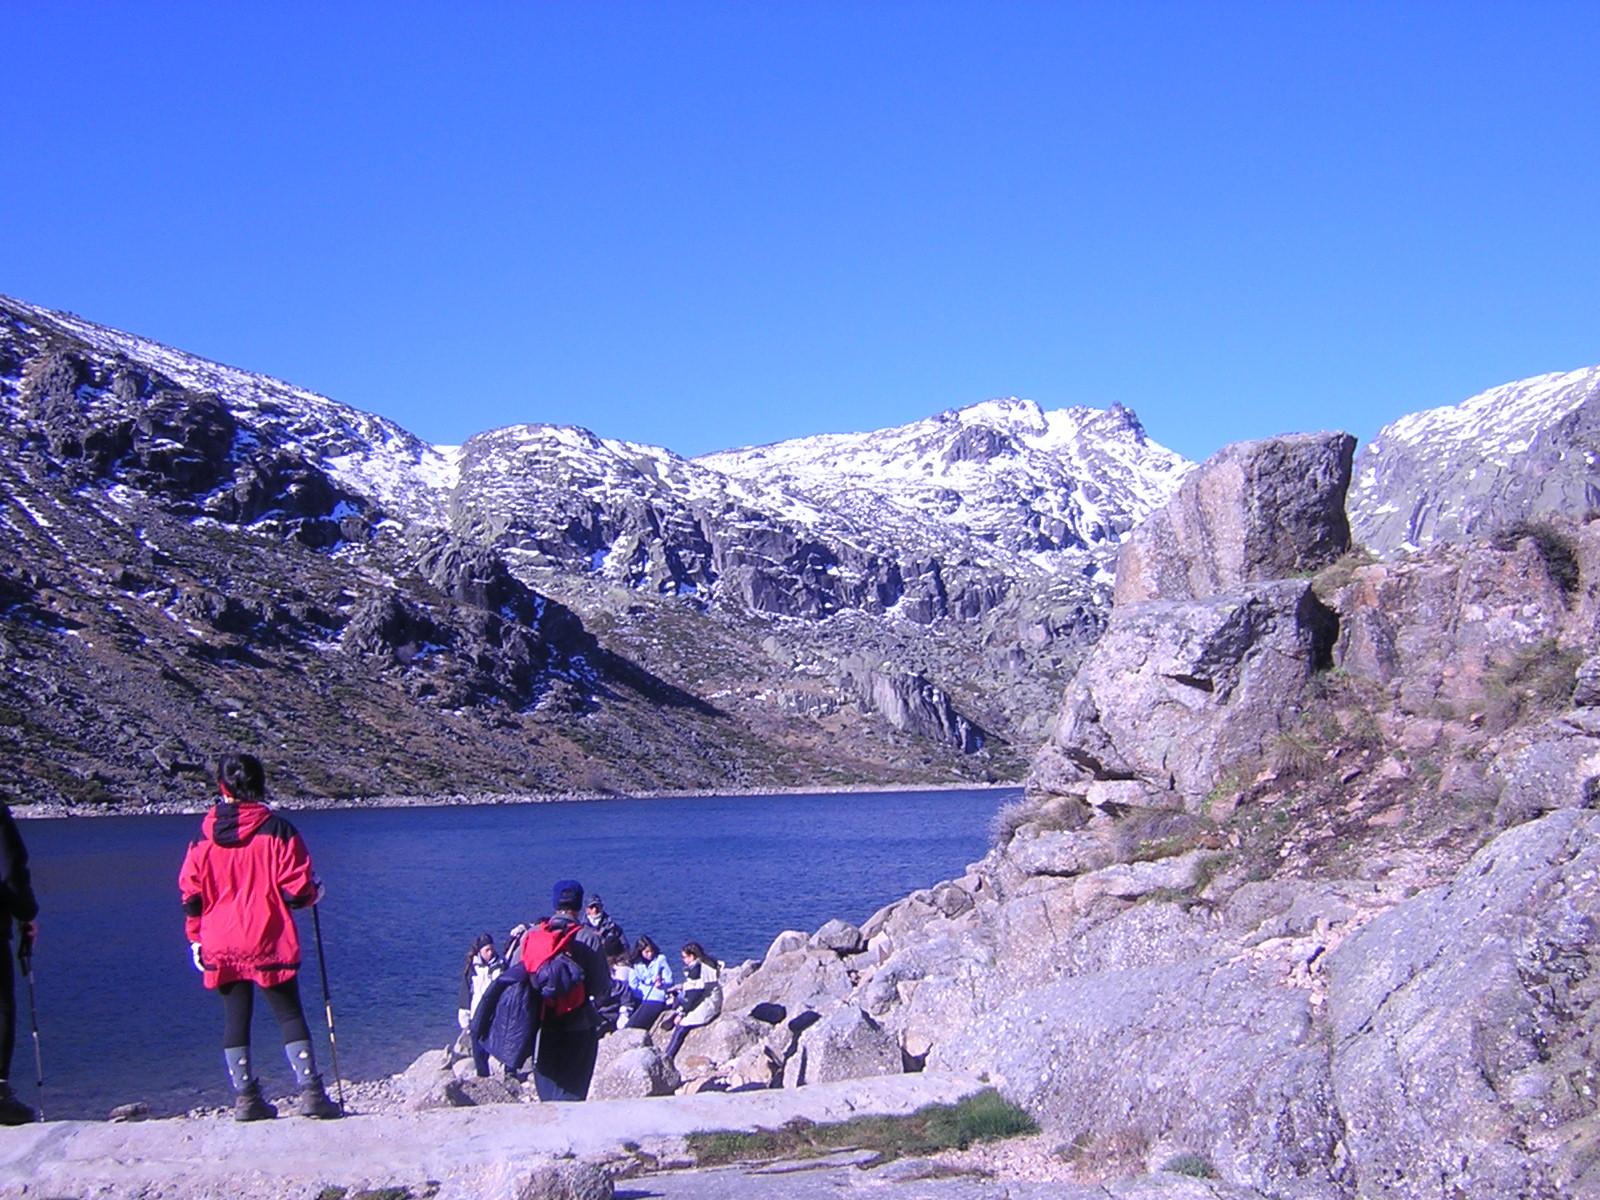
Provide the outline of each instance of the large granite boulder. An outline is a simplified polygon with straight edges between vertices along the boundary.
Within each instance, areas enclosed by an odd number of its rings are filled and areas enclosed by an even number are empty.
[[[897,1038],[858,1006],[844,1005],[802,1034],[798,1049],[785,1068],[784,1085],[790,1087],[837,1080],[898,1073],[904,1068]]]
[[[804,948],[773,954],[760,968],[738,983],[724,986],[724,1007],[731,1010],[747,1009],[764,1002],[780,1004],[791,1016],[803,1010],[836,1004],[849,995],[853,985],[849,970],[837,952],[829,949]]]
[[[1118,1137],[1143,1145],[1179,1142],[1214,1165],[1222,1179],[1277,1195],[1342,1184],[1336,1151],[1342,1133],[1325,1050],[1306,993],[1282,988],[1244,964],[1216,958],[1066,977],[1011,997],[995,997],[990,1010],[959,1037],[934,1048],[929,1067],[987,1071],[1003,1093],[1028,1109],[1051,1135],[1073,1143]]]
[[[1514,1196],[1530,1200],[1600,1195],[1600,1071],[1595,1067],[1600,1021],[1600,815],[1567,809],[1507,831],[1474,856],[1451,884],[1423,894],[1378,918],[1334,952],[1329,967],[1335,1091],[1360,1195],[1375,1200],[1478,1200]]]
[[[1120,550],[1113,604],[1118,607],[1149,600],[1201,599],[1240,588],[1244,584],[1305,574],[1327,565],[1349,548],[1350,532],[1344,509],[1356,439],[1344,433],[1287,436],[1229,445],[1184,479],[1173,499],[1136,529]]]
[[[680,1085],[681,1079],[673,1064],[654,1046],[645,1030],[624,1028],[602,1037],[589,1092],[589,1099],[612,1099],[639,1098],[671,1094]]]
[[[1229,770],[1243,762],[1258,761],[1273,738],[1295,722],[1305,683],[1317,669],[1328,666],[1338,622],[1305,580],[1254,584],[1202,601],[1152,601],[1114,610],[1111,627],[1070,683],[1053,736],[1035,761],[1029,783],[1032,791],[1086,796],[1093,781],[1137,780],[1150,790],[1175,793],[1179,804],[1193,812]]]

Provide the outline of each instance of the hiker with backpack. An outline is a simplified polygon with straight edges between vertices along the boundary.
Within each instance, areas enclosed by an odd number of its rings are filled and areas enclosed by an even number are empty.
[[[576,880],[561,880],[553,887],[553,915],[531,926],[522,937],[520,959],[490,984],[472,1023],[473,1035],[515,1075],[531,1055],[536,1089],[541,1101],[585,1100],[595,1065],[603,1022],[594,1001],[610,991],[610,974],[598,931],[582,921],[583,888]]]
[[[685,970],[685,979],[681,996],[682,1009],[665,1052],[667,1060],[674,1060],[690,1030],[708,1024],[720,1014],[722,1005],[722,991],[720,981],[721,963],[707,952],[698,942],[690,941],[683,946],[681,955]]]
[[[317,904],[324,894],[305,844],[293,825],[265,805],[265,775],[261,762],[250,754],[226,754],[216,765],[218,798],[203,820],[201,837],[190,844],[180,871],[179,884],[191,957],[207,988],[219,992],[224,1012],[223,1054],[235,1094],[234,1117],[241,1122],[274,1118],[278,1110],[264,1099],[250,1060],[250,1028],[254,993],[259,987],[280,1026],[286,1054],[300,1092],[299,1114],[321,1119],[341,1116],[341,1110],[328,1096],[315,1066],[309,1029],[299,994],[300,940],[291,910]]]
[[[627,1027],[649,1029],[667,1006],[673,981],[670,966],[652,939],[642,935],[635,944],[632,964],[629,975],[629,986],[638,1003],[627,1020]]]

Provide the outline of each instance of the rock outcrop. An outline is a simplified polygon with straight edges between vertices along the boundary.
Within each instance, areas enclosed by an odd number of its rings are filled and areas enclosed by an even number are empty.
[[[1387,562],[1346,555],[1338,522],[1290,531],[1311,557],[1218,554],[1215,539],[1189,543],[1215,560],[1193,570],[1149,569],[1171,591],[1127,601],[1067,692],[1056,736],[1039,758],[1028,797],[997,817],[995,848],[964,875],[884,907],[850,934],[844,922],[781,937],[763,962],[746,967],[723,1020],[752,1031],[776,1007],[787,1034],[764,1045],[785,1086],[802,1086],[841,1041],[860,1047],[852,1072],[886,1070],[880,1039],[896,1042],[902,1068],[980,1071],[1037,1116],[1084,1181],[1195,1161],[1225,1186],[1276,1200],[1480,1200],[1600,1194],[1600,1081],[1593,1067],[1600,980],[1600,718],[1591,665],[1600,646],[1600,525],[1557,520],[1551,528]],[[731,1086],[731,1065],[711,1052],[697,1066],[700,1086]],[[1270,578],[1289,561],[1325,565],[1309,579]],[[1245,515],[1213,514],[1211,528],[1244,529]],[[1206,467],[1184,486],[1206,492]],[[1298,511],[1329,514],[1329,497]],[[1323,440],[1337,463],[1343,439]]]
[[[1132,534],[1119,556],[1117,598],[1109,628],[1072,681],[1047,747],[1036,760],[1029,784],[1034,790],[1086,797],[1096,781],[1133,784],[1118,791],[1120,803],[1197,810],[1236,762],[1262,754],[1269,742],[1297,720],[1296,703],[1312,673],[1329,666],[1339,623],[1305,579],[1287,579],[1326,566],[1348,549],[1350,532],[1342,511],[1354,439],[1338,434],[1275,439],[1228,447],[1188,476],[1173,501]]]
[[[1357,540],[1380,553],[1480,540],[1522,522],[1537,522],[1553,517],[1577,518],[1600,507],[1600,476],[1596,464],[1596,439],[1600,434],[1600,366],[1541,376],[1494,388],[1459,404],[1414,413],[1386,425],[1358,457],[1349,508]]]
[[[1340,433],[1296,435],[1230,445],[1185,478],[1173,499],[1134,530],[1118,555],[1114,607],[1122,607],[1148,600],[1205,599],[1250,583],[1308,574],[1329,564],[1349,548],[1350,534],[1344,507],[1356,439]]]

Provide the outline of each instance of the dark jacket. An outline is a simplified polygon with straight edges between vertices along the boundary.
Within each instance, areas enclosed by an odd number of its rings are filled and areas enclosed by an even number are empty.
[[[604,1024],[594,1005],[610,993],[612,982],[609,965],[603,950],[600,932],[583,922],[559,912],[547,919],[549,928],[557,930],[576,924],[579,928],[569,948],[570,955],[583,970],[588,1001],[574,1012],[550,1020],[547,1027],[554,1031],[598,1030]]]
[[[607,912],[602,912],[599,922],[595,923],[586,919],[585,923],[596,930],[600,937],[602,951],[607,955],[623,953],[627,950],[625,934],[619,922]]]
[[[518,1070],[531,1054],[538,1027],[537,1003],[529,984],[527,970],[518,962],[508,967],[491,982],[471,1017],[472,1034],[490,1053],[510,1070]]]
[[[30,922],[38,915],[39,909],[31,884],[27,852],[15,822],[7,806],[0,804],[0,916],[4,916],[4,940],[10,942],[13,922]]]

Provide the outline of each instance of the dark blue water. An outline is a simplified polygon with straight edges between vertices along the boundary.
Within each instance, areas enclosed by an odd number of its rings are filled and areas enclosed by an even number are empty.
[[[833,916],[860,922],[884,903],[960,872],[984,852],[989,818],[1016,791],[990,790],[655,800],[612,800],[568,804],[293,812],[329,892],[321,910],[342,1072],[353,1079],[388,1075],[454,1035],[457,973],[474,934],[491,931],[499,945],[510,925],[548,913],[551,883],[568,875],[601,894],[631,939],[646,933],[671,953],[691,938],[730,963],[760,956],[783,928],[811,931]],[[24,820],[42,912],[36,971],[45,1072],[43,1100],[47,1117],[100,1117],[118,1103],[142,1099],[162,1113],[228,1100],[220,1049],[220,1005],[190,966],[175,879],[199,816]],[[270,1090],[289,1090],[275,1025],[263,1005],[256,1014],[255,1059]],[[328,1057],[309,915],[301,914],[306,959],[300,982],[325,1071]],[[33,1051],[19,979],[19,1038],[11,1077],[25,1099],[33,1099]]]

